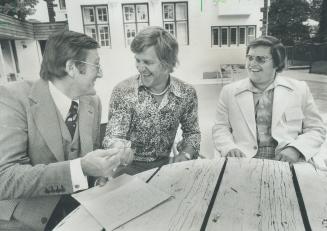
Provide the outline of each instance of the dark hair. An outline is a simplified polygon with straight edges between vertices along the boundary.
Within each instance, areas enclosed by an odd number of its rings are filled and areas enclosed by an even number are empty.
[[[51,80],[55,78],[61,79],[67,75],[66,69],[66,62],[71,59],[85,61],[87,54],[87,50],[99,48],[99,44],[92,38],[84,34],[72,31],[61,31],[50,36],[47,42],[41,66],[40,74],[41,78],[47,80]],[[83,62],[74,64],[79,68],[80,72],[84,66]]]
[[[160,27],[152,26],[154,27],[149,27],[139,32],[133,40],[131,44],[131,49],[133,53],[139,53],[152,46],[154,46],[155,51],[157,56],[160,61],[169,71],[171,73],[178,62],[178,44],[175,38],[171,34]]]
[[[281,72],[284,68],[285,67],[286,51],[284,46],[281,42],[280,40],[275,37],[271,36],[262,36],[250,42],[250,43],[247,48],[246,55],[249,52],[250,48],[258,47],[259,46],[263,46],[270,47],[271,49],[271,53],[274,66],[275,67],[277,72]]]

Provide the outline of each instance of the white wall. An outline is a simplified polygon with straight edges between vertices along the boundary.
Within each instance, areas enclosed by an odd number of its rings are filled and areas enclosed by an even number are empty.
[[[29,20],[31,19],[36,20],[42,22],[49,22],[49,20],[47,6],[46,2],[43,0],[39,0],[37,5],[34,7],[36,10],[36,12],[32,15],[27,16],[27,18],[25,19]]]
[[[25,80],[34,80],[39,79],[39,74],[42,58],[40,47],[38,41],[32,40],[17,40],[15,41],[16,47],[18,60],[20,71],[19,76]]]

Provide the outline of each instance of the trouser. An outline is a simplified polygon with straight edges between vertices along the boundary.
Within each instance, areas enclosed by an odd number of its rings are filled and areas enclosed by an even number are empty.
[[[49,231],[53,229],[60,221],[76,208],[80,205],[76,200],[69,195],[66,195],[62,196],[55,208],[45,228],[45,231]]]

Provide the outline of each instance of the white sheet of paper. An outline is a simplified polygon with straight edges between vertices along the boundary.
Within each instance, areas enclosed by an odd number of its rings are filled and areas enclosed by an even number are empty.
[[[152,209],[163,202],[169,199],[171,196],[164,192],[160,191],[152,186],[144,182],[135,176],[124,175],[110,181],[104,187],[95,187],[77,194],[73,195],[89,212],[106,230],[113,230],[133,219]]]

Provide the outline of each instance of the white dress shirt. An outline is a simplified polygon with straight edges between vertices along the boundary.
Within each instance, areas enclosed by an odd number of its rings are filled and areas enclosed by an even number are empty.
[[[78,159],[70,160],[70,169],[73,188],[73,192],[75,192],[81,190],[88,189],[88,185],[87,178],[83,173],[81,166],[81,158],[76,158]],[[66,117],[67,118],[71,104],[72,99],[71,99],[64,94],[57,88],[55,87],[51,81],[49,81],[49,87],[50,93],[56,106],[62,117],[65,122]],[[73,101],[79,103],[79,99]]]

